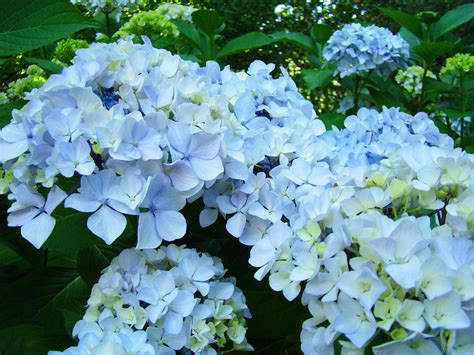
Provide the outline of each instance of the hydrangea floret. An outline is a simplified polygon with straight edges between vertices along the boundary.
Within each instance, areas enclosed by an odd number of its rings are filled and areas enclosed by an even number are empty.
[[[157,9],[149,11],[142,11],[133,15],[128,22],[123,25],[115,35],[115,36],[122,37],[132,36],[132,37],[144,35],[150,36],[156,34],[163,36],[170,36],[177,37],[179,34],[179,29],[170,21],[176,19],[188,22],[192,22],[192,13],[197,10],[195,7],[182,5],[171,3],[165,3],[160,5]]]
[[[125,9],[132,11],[143,3],[143,0],[70,0],[71,4],[83,6],[89,13],[94,14],[100,13],[112,14],[118,22],[119,21],[122,13]]]
[[[336,74],[339,74],[341,78],[349,75],[365,73],[373,70],[381,76],[385,76],[397,69],[406,67],[406,63],[409,58],[409,45],[399,34],[394,35],[387,29],[373,25],[369,26],[363,26],[357,23],[344,25],[340,30],[335,31],[328,41],[323,50],[323,55],[326,61],[336,66]]]
[[[422,91],[424,70],[422,67],[414,65],[407,68],[407,69],[398,71],[395,77],[396,82],[402,86],[409,93],[415,95],[420,95]],[[426,70],[426,77],[429,78],[436,79],[436,77],[432,71]]]
[[[224,277],[225,271],[220,259],[183,246],[179,247],[172,244],[155,250],[125,249],[104,269],[98,282],[93,286],[84,317],[75,324],[72,334],[79,339],[78,345],[68,348],[64,352],[50,351],[49,355],[65,354],[69,355],[78,354],[174,354],[179,351],[187,353],[214,354],[235,350],[246,351],[253,349],[246,341],[246,318],[250,318],[250,313],[245,303],[245,296],[235,284],[235,279]]]
[[[363,108],[345,120],[345,128],[326,131],[322,122],[317,119],[311,104],[303,98],[286,72],[276,79],[270,76],[275,67],[256,60],[245,73],[235,73],[210,61],[204,68],[151,46],[146,37],[143,45],[124,40],[111,44],[96,44],[78,51],[72,66],[49,78],[43,87],[32,92],[25,107],[13,113],[13,121],[0,132],[0,160],[14,165],[10,199],[17,201],[12,213],[21,208],[35,212],[31,218],[54,218],[39,199],[23,201],[21,190],[33,192],[37,186],[53,188],[61,175],[81,181],[78,190],[69,192],[64,205],[89,214],[88,228],[110,245],[124,231],[128,216],[138,216],[138,248],[157,248],[162,242],[180,239],[186,232],[185,218],[180,211],[186,203],[202,197],[205,206],[199,217],[201,226],[209,226],[223,215],[229,233],[251,249],[249,263],[257,269],[255,276],[259,281],[268,275],[270,286],[291,301],[300,297],[313,316],[302,325],[302,349],[306,354],[331,353],[337,340],[349,351],[363,351],[379,333],[389,340],[372,350],[380,353],[401,347],[428,347],[444,352],[471,345],[464,335],[471,323],[470,305],[474,296],[472,218],[470,203],[474,194],[474,157],[455,147],[452,139],[441,133],[424,112],[411,116],[395,108],[378,111]],[[46,233],[41,233],[41,241],[26,232],[23,236],[39,247]]]

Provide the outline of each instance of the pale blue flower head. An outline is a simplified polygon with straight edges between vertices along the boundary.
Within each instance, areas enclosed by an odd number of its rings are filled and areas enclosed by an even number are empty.
[[[406,68],[406,62],[409,58],[409,45],[399,34],[393,35],[388,29],[379,27],[373,25],[364,27],[358,23],[345,25],[339,30],[335,31],[324,48],[323,55],[326,60],[336,66],[336,73],[343,77],[356,73],[362,73],[374,70],[380,75],[386,76],[396,69],[402,68]]]

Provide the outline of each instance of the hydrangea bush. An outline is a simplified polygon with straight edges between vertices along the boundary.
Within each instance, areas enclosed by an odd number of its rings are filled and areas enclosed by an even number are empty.
[[[224,351],[241,350],[252,350],[245,340],[245,319],[250,317],[243,292],[235,286],[234,278],[224,278],[225,271],[220,259],[193,250],[172,245],[141,251],[134,249],[126,249],[113,259],[110,266],[104,269],[98,283],[93,286],[84,318],[76,323],[73,334],[79,338],[79,344],[62,352],[50,351],[49,355],[60,354],[172,354],[180,350],[196,353],[213,354]]]
[[[374,70],[381,76],[386,76],[395,70],[401,68],[406,67],[406,62],[409,57],[409,45],[399,34],[394,35],[387,29],[373,25],[367,26],[363,26],[357,23],[344,25],[340,30],[335,31],[329,39],[323,51],[324,58],[336,66],[336,74],[339,74],[341,78],[355,73],[364,73]]]
[[[8,221],[10,226],[20,226],[23,237],[39,248],[55,228],[54,209],[63,202],[66,207],[90,214],[86,226],[109,245],[122,234],[130,218],[138,218],[137,249],[152,249],[186,235],[186,220],[181,211],[185,204],[201,198],[205,206],[198,219],[203,228],[213,224],[221,214],[225,219],[228,233],[250,248],[249,264],[257,268],[255,279],[268,278],[271,287],[293,302],[299,295],[313,316],[302,325],[301,340],[303,353],[332,353],[338,339],[347,352],[362,352],[367,347],[378,353],[395,353],[409,349],[449,352],[469,349],[470,306],[474,293],[472,228],[473,157],[456,147],[451,138],[441,133],[424,112],[411,116],[395,108],[378,111],[363,108],[345,120],[345,128],[327,130],[284,70],[276,80],[270,75],[275,67],[256,60],[245,73],[235,73],[211,61],[202,67],[155,48],[144,37],[145,45],[125,40],[110,44],[96,44],[78,51],[72,66],[49,78],[43,86],[26,96],[29,101],[22,109],[13,112],[13,121],[0,132],[0,158],[13,174]],[[404,52],[403,42],[389,42],[400,50],[394,54],[378,43],[375,47],[388,56],[376,57],[379,70],[392,70]],[[76,180],[79,185],[66,192],[59,186],[64,179]],[[148,337],[142,332],[130,341],[142,344]],[[144,256],[156,252],[125,252]],[[93,327],[103,333],[105,325]],[[49,190],[46,198],[39,192]]]

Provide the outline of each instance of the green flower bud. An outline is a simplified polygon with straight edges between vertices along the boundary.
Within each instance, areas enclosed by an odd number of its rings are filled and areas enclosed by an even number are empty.
[[[53,61],[61,65],[69,65],[74,57],[77,50],[81,48],[88,48],[89,46],[88,42],[84,40],[75,39],[71,38],[67,38],[69,39],[62,40],[57,43],[55,50],[53,54]]]
[[[450,73],[455,75],[459,75],[462,73],[474,73],[474,56],[467,54],[458,53],[452,57],[447,59],[445,66],[441,68],[440,74],[443,75]]]

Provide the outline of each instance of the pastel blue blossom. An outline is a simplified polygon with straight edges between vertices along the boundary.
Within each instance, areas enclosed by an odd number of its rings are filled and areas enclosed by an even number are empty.
[[[90,155],[91,151],[89,144],[83,137],[78,137],[77,139],[71,142],[62,142],[58,143],[56,148],[53,151],[52,156],[45,161],[51,166],[47,169],[51,171],[47,174],[50,176],[54,176],[54,169],[57,169],[64,177],[72,177],[75,172],[83,176],[86,176],[92,174],[96,167],[95,163]]]
[[[406,68],[406,62],[409,58],[409,45],[399,34],[393,35],[388,29],[372,25],[364,27],[360,24],[345,24],[341,29],[334,32],[323,49],[323,55],[326,60],[336,66],[336,73],[343,77],[356,73],[363,73],[374,69],[379,75],[386,76],[396,69],[402,68]]]
[[[151,127],[149,127],[143,119],[137,121],[134,117],[127,117],[123,123],[119,131],[117,132],[119,139],[115,144],[114,149],[109,150],[111,157],[115,159],[128,161],[131,160],[141,160],[145,161],[153,159],[160,159],[162,156],[160,145],[161,140],[159,134]]]
[[[251,317],[242,292],[235,284],[235,278],[225,278],[225,270],[219,259],[195,250],[172,245],[142,251],[135,249],[126,249],[104,269],[98,282],[93,286],[84,317],[76,323],[73,329],[73,335],[79,339],[78,345],[65,350],[63,354],[83,354],[87,353],[152,355],[157,354],[173,354],[178,351],[213,354],[222,349],[222,344],[230,345],[231,349],[247,351],[252,350],[245,337],[246,333],[245,318]],[[207,287],[192,288],[193,278]],[[182,267],[183,263],[194,266],[192,274],[187,267]],[[201,294],[200,289],[207,289],[206,295]],[[51,352],[48,354],[62,354],[61,352]]]
[[[68,142],[74,140],[82,134],[81,127],[81,111],[78,109],[67,108],[59,112],[55,112],[50,114],[46,116],[44,120],[45,126],[49,133],[56,141]]]
[[[186,221],[183,215],[179,211],[185,206],[186,202],[184,195],[180,194],[177,190],[167,185],[166,180],[162,177],[158,176],[153,179],[149,187],[147,194],[140,206],[148,210],[145,212],[141,212],[139,216],[138,227],[138,237],[137,248],[155,248],[159,246],[163,240],[172,241],[183,237],[186,231]]]
[[[43,196],[26,185],[20,185],[14,191],[15,201],[9,209],[8,226],[21,226],[21,232],[22,236],[38,249],[42,246],[52,232],[54,228],[56,221],[51,215],[54,210],[66,197],[66,193],[56,186],[51,189],[46,200]]]
[[[210,181],[214,179],[223,172],[223,168],[221,160],[218,155],[220,147],[220,141],[218,136],[203,132],[192,134],[187,126],[179,123],[174,123],[170,128],[168,137],[172,151],[173,161],[169,166],[169,175],[174,185],[178,190],[185,191],[194,187],[198,184],[199,180]]]
[[[29,124],[26,120],[19,123],[11,123],[2,128],[0,132],[0,161],[3,162],[16,158],[22,154],[27,151],[29,142],[33,137],[32,133],[29,129]]]
[[[125,216],[116,210],[117,206],[111,198],[111,192],[112,188],[120,183],[120,181],[113,171],[107,169],[91,175],[81,177],[81,183],[80,192],[70,195],[65,202],[65,207],[75,209],[82,212],[94,213],[87,219],[87,225],[91,232],[98,236],[108,244],[110,244],[118,238],[125,229],[127,222]]]

